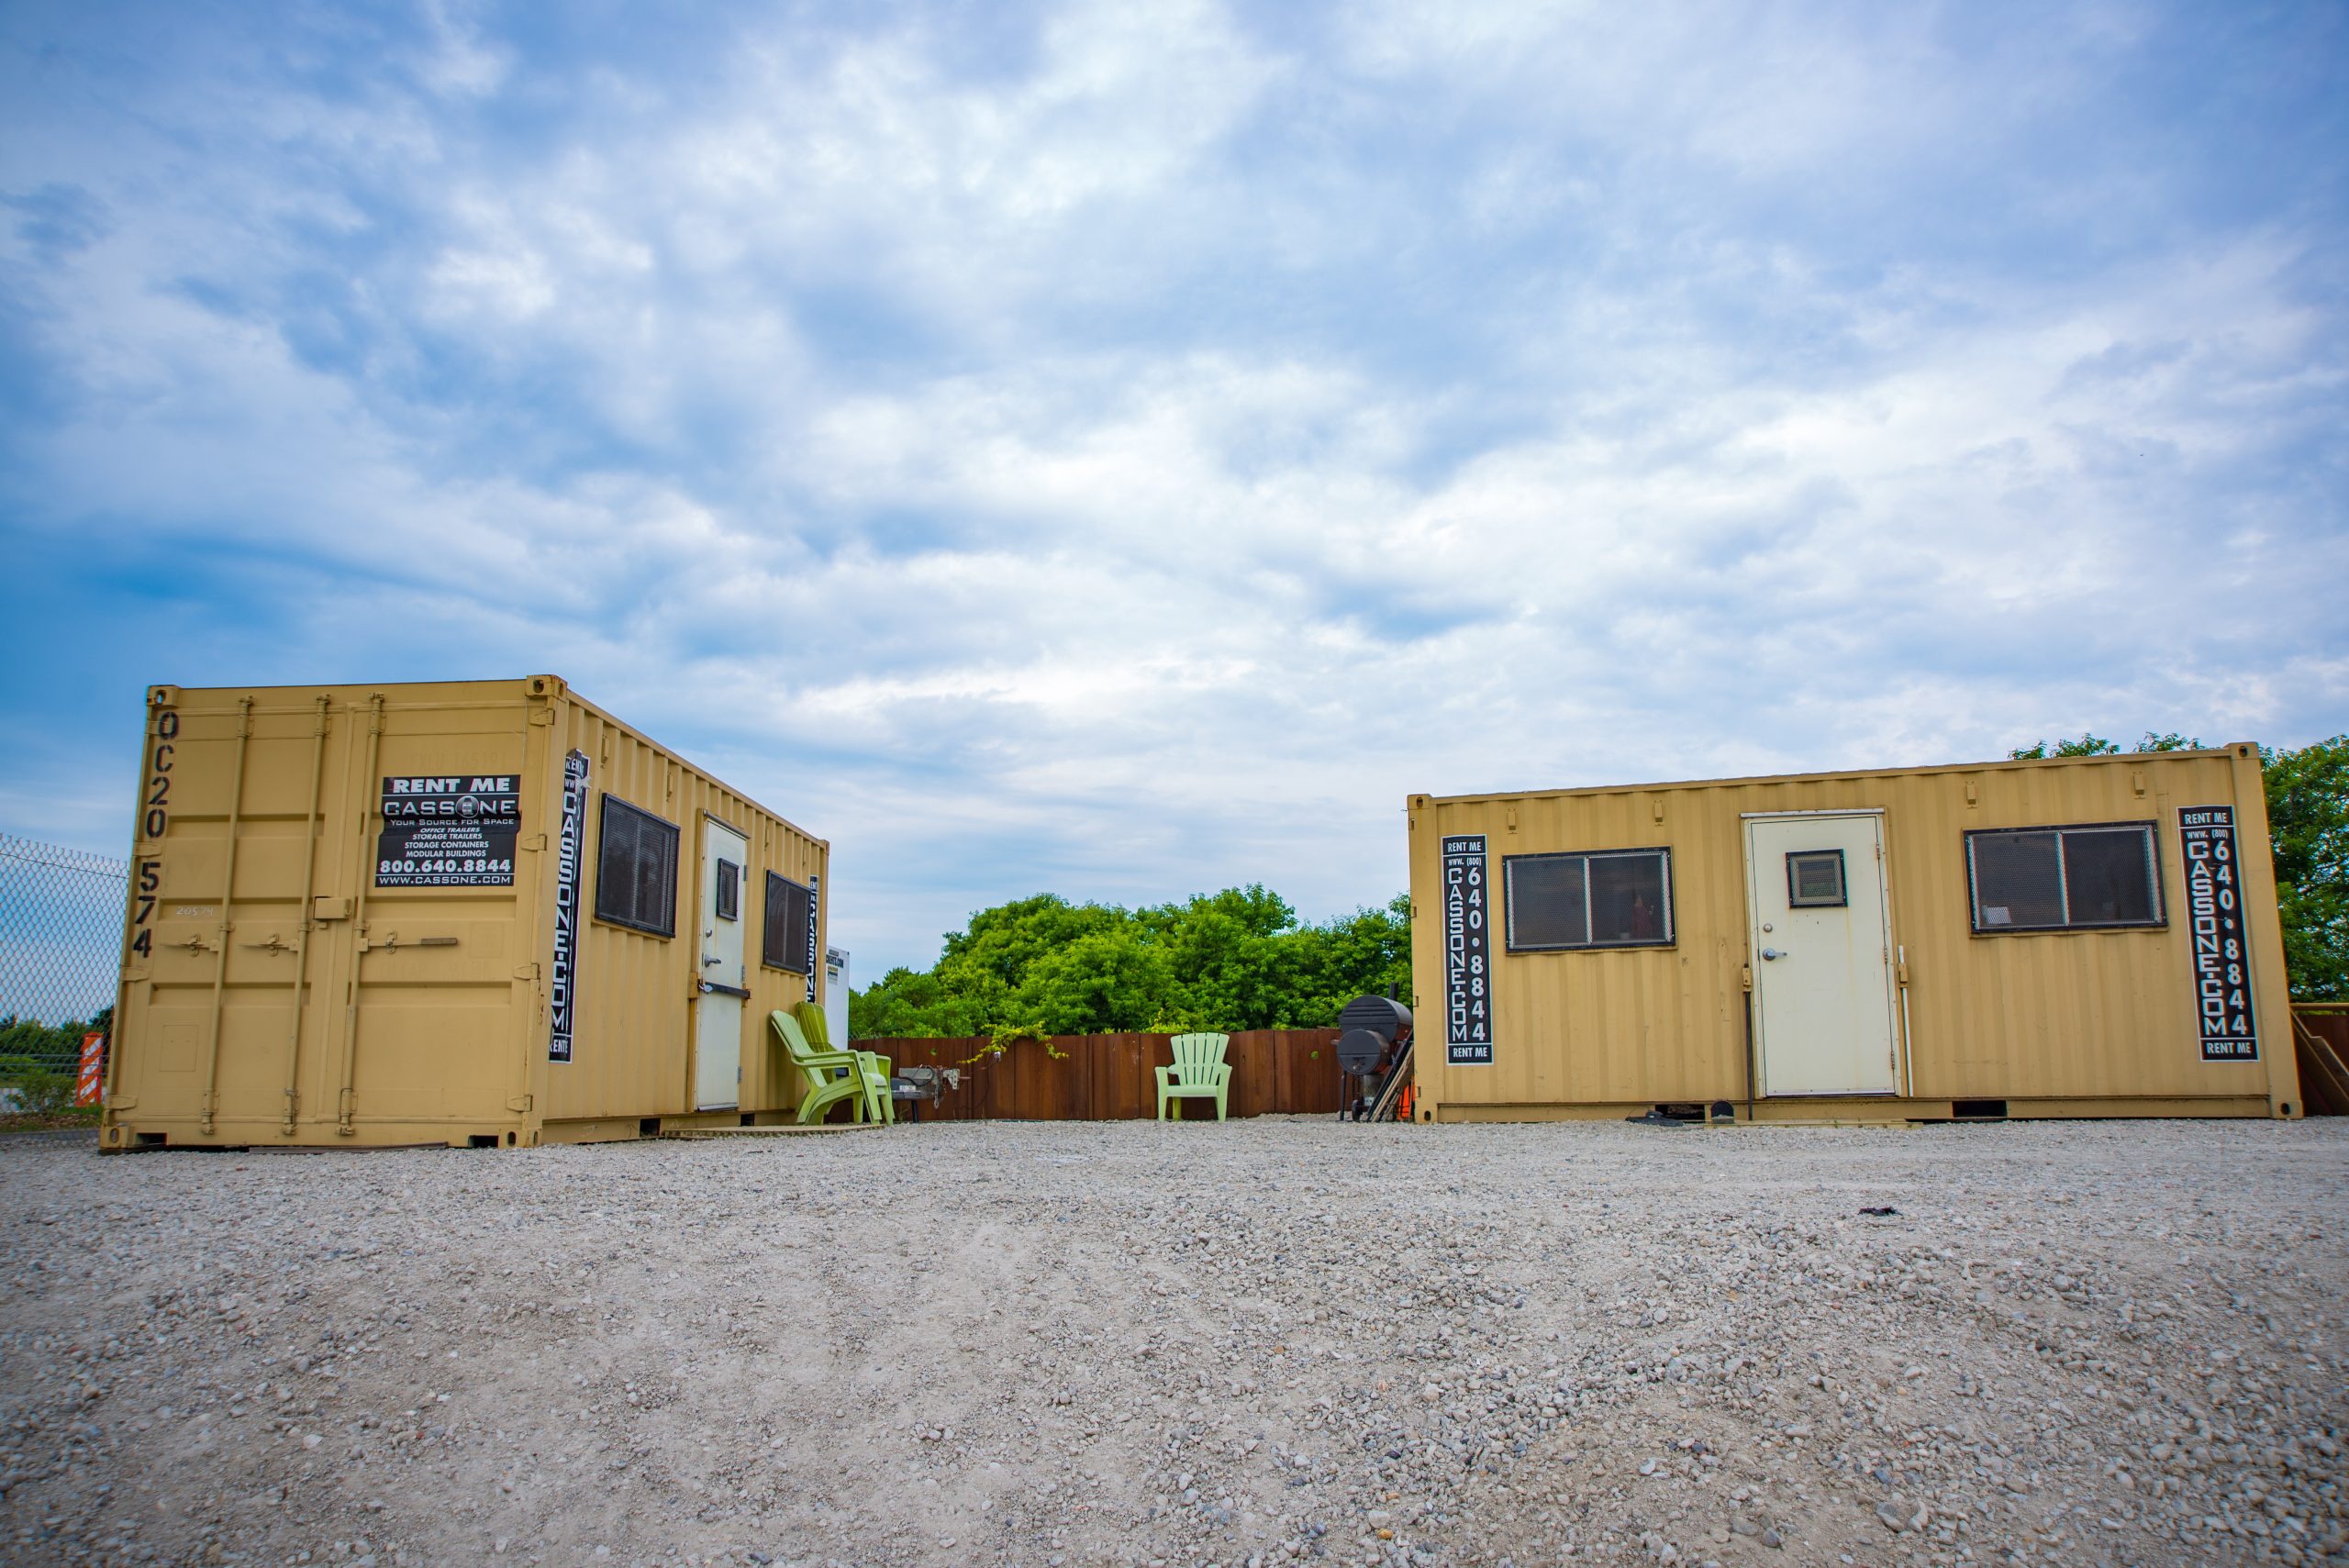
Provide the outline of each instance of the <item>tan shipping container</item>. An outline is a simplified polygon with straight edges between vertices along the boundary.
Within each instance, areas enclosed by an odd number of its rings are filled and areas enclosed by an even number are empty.
[[[2259,753],[2241,744],[2221,749],[1458,797],[1408,799],[1420,1118],[1445,1121],[1610,1116],[1728,1102],[1739,1120],[1881,1120],[1977,1116],[2300,1116]]]
[[[829,846],[576,695],[557,676],[503,681],[248,689],[150,688],[123,960],[100,1139],[106,1151],[150,1146],[532,1145],[787,1120],[802,1086],[768,1040],[767,1012],[821,996]]]

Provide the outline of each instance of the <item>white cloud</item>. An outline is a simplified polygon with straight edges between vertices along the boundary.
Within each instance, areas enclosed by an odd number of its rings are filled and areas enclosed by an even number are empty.
[[[513,63],[512,51],[483,39],[481,17],[485,7],[470,0],[425,0],[423,11],[430,34],[430,47],[419,61],[421,77],[437,91],[449,95],[477,97],[494,94],[507,80]]]

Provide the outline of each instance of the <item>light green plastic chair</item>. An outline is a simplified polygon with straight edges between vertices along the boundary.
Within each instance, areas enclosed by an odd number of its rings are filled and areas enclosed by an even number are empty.
[[[819,1051],[810,1044],[796,1018],[779,1009],[770,1014],[771,1028],[796,1067],[807,1079],[808,1087],[799,1105],[797,1121],[804,1125],[819,1119],[834,1103],[849,1100],[856,1121],[883,1119],[888,1101],[885,1077],[877,1085],[852,1051]]]
[[[1170,1102],[1174,1106],[1174,1119],[1180,1119],[1180,1101],[1186,1098],[1213,1098],[1218,1121],[1226,1120],[1227,1093],[1233,1068],[1222,1059],[1230,1037],[1222,1033],[1192,1033],[1174,1037],[1171,1042],[1174,1058],[1172,1067],[1157,1067],[1158,1120],[1168,1120]]]
[[[791,1010],[809,1042],[818,1051],[845,1051],[858,1058],[861,1069],[868,1076],[877,1073],[881,1088],[882,1120],[895,1123],[894,1098],[889,1085],[895,1070],[891,1059],[874,1052],[833,1041],[829,1039],[828,1016],[818,1004],[804,1001],[794,1005]]]

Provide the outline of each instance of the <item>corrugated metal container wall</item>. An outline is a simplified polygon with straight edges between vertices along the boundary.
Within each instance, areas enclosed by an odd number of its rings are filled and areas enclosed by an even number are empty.
[[[637,1135],[648,1127],[778,1119],[801,1088],[774,1061],[763,1027],[767,1011],[809,996],[808,957],[820,952],[825,846],[576,696],[555,676],[353,688],[150,689],[122,977],[101,1144],[501,1143]],[[597,882],[609,799],[655,817],[648,841],[668,843],[667,884],[648,884],[636,929],[604,917]],[[766,872],[798,884],[812,935],[792,969],[763,962]],[[707,874],[729,826],[741,833],[731,922],[711,919],[717,893]],[[385,830],[407,804],[463,820],[463,828]],[[562,914],[565,824],[574,830],[570,911]],[[571,1029],[558,1051],[550,1017],[568,995]],[[585,775],[566,791],[567,759]]]
[[[810,997],[806,975],[766,964],[766,872],[817,891],[821,931],[828,847],[575,696],[562,707],[563,740],[547,772],[554,788],[547,820],[559,816],[562,758],[573,751],[589,759],[590,828],[582,866],[578,1032],[570,1068],[548,1073],[547,1118],[559,1122],[686,1114],[692,1079],[690,1002],[699,995],[701,944],[693,940],[695,914],[709,902],[700,838],[711,819],[743,832],[751,850],[740,895],[748,998],[744,1006],[740,1087],[744,1109],[774,1109],[795,1105],[802,1087],[772,1045],[764,1022],[768,1013]],[[596,832],[607,795],[681,826],[683,842],[678,876],[678,938],[670,940],[591,917],[597,906]],[[544,913],[551,924],[553,909],[551,887]]]
[[[1948,1116],[1976,1101],[2012,1115],[2154,1114],[2299,1115],[2258,752],[2240,745],[2220,750],[1469,797],[1409,799],[1415,990],[1435,1028],[1418,1053],[1422,1116],[1442,1119],[1609,1114],[1665,1104],[1730,1101],[1763,1118]],[[1778,814],[1792,814],[1789,845],[1827,837],[1830,820],[1853,826],[1850,900],[1865,906],[1875,875],[1887,1023],[1891,1051],[1886,1080],[1773,1095],[1766,1040],[1749,1067],[1748,984],[1781,984],[1814,956],[1774,950],[1765,903],[1789,898],[1787,865],[1757,835]],[[2123,928],[1977,931],[1966,835],[1987,829],[2076,828],[2149,824],[2158,903],[2153,917]],[[1512,857],[1667,851],[1669,939],[1618,947],[1512,948],[1507,885]],[[2206,1060],[2182,811],[2229,806],[2240,858],[2244,970],[2255,1060]],[[1489,881],[1489,1062],[1451,1061],[1448,986],[1446,923],[1446,840]],[[1880,845],[1879,873],[1865,866],[1868,843]]]

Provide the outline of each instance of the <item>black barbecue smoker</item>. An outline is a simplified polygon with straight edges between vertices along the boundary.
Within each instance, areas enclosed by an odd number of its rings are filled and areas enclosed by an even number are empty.
[[[1341,1015],[1335,1051],[1350,1091],[1341,1106],[1340,1119],[1394,1120],[1411,1075],[1413,1019],[1409,1008],[1389,997],[1365,994],[1347,1004]]]

